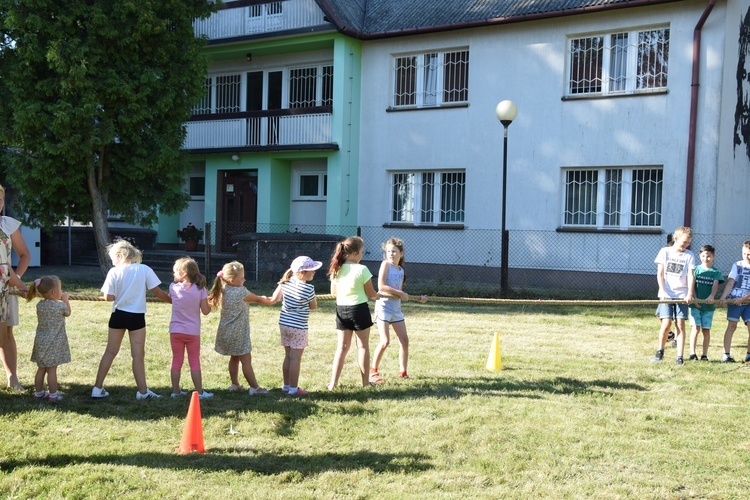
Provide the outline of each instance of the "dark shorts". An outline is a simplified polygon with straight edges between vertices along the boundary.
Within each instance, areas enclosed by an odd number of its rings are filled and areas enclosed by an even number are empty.
[[[113,329],[124,329],[129,331],[133,331],[145,328],[146,326],[144,313],[132,313],[119,310],[115,310],[111,315],[108,326]]]
[[[354,306],[344,305],[336,305],[336,326],[338,330],[346,330],[361,331],[370,328],[373,324],[368,304],[366,302]]]

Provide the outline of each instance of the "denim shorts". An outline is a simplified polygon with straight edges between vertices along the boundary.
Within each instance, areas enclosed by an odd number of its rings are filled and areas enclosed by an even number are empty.
[[[737,305],[727,304],[727,320],[734,322],[739,322],[740,317],[744,323],[748,323],[750,320],[750,304]]]
[[[704,311],[695,307],[690,307],[689,310],[690,314],[689,321],[691,326],[698,326],[702,329],[710,329],[712,326],[712,322],[715,311],[713,309],[709,311]]]
[[[688,312],[688,306],[685,302],[681,304],[659,304],[657,308],[656,315],[661,319],[687,319],[689,315]]]

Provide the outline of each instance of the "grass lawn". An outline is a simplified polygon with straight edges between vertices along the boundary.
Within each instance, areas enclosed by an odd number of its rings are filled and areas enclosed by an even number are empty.
[[[354,351],[350,352],[337,392],[325,392],[336,342],[332,301],[324,301],[311,318],[310,345],[303,358],[301,387],[312,392],[307,398],[291,398],[280,393],[283,350],[278,344],[278,307],[251,306],[254,369],[260,383],[272,391],[264,397],[228,392],[227,359],[213,352],[218,313],[203,319],[202,356],[204,386],[216,396],[201,403],[206,454],[177,454],[190,399],[170,399],[168,328],[170,309],[166,304],[149,304],[146,364],[150,389],[165,396],[162,400],[136,402],[127,337],[104,385],[112,396],[100,401],[88,397],[105,343],[109,303],[74,301],[67,327],[74,362],[60,366],[58,376],[65,399],[57,405],[32,400],[34,366],[29,360],[36,321],[34,303],[21,305],[21,323],[15,335],[19,345],[19,373],[27,394],[0,389],[0,498],[62,497],[173,498],[527,498],[531,496],[550,498],[745,498],[750,487],[750,435],[747,431],[750,373],[744,364],[719,364],[725,310],[717,311],[709,362],[674,363],[675,349],[668,347],[664,362],[652,365],[658,325],[651,307],[611,307],[513,306],[429,303],[404,305],[411,341],[410,380],[396,380],[398,344],[394,334],[380,371],[387,383],[374,388],[361,389]],[[503,371],[487,372],[485,365],[495,331],[501,334]],[[743,360],[746,338],[744,328],[737,328],[732,355]],[[186,365],[183,369],[183,388],[192,387]],[[372,332],[370,346],[374,350],[378,334]]]

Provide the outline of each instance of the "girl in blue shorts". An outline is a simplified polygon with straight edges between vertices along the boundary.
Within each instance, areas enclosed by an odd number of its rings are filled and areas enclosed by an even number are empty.
[[[409,340],[407,335],[404,317],[401,308],[401,302],[410,300],[409,295],[402,290],[405,282],[404,255],[404,242],[397,238],[390,238],[382,247],[384,251],[384,259],[380,267],[378,281],[378,291],[380,295],[375,305],[375,316],[381,340],[375,350],[373,364],[370,373],[370,382],[377,384],[384,383],[379,373],[379,366],[385,350],[388,346],[390,341],[390,327],[392,327],[398,338],[400,346],[399,353],[399,378],[408,379],[407,369]],[[422,303],[426,302],[426,296],[422,295],[418,300]]]

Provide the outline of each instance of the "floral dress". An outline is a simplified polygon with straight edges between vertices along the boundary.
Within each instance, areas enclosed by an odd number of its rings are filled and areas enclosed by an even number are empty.
[[[63,302],[54,300],[44,299],[37,302],[37,317],[38,321],[31,358],[31,362],[36,362],[38,367],[51,367],[60,365],[72,361],[65,326],[65,317],[67,313],[67,305]]]
[[[20,222],[10,217],[0,217],[0,322],[7,322],[9,311],[8,303],[9,299],[9,289],[10,273],[12,242],[10,237],[20,226]]]
[[[243,300],[251,293],[246,287],[225,285],[222,293],[220,321],[215,339],[215,351],[221,355],[234,356],[240,356],[251,352],[251,345],[249,319],[249,304]]]

